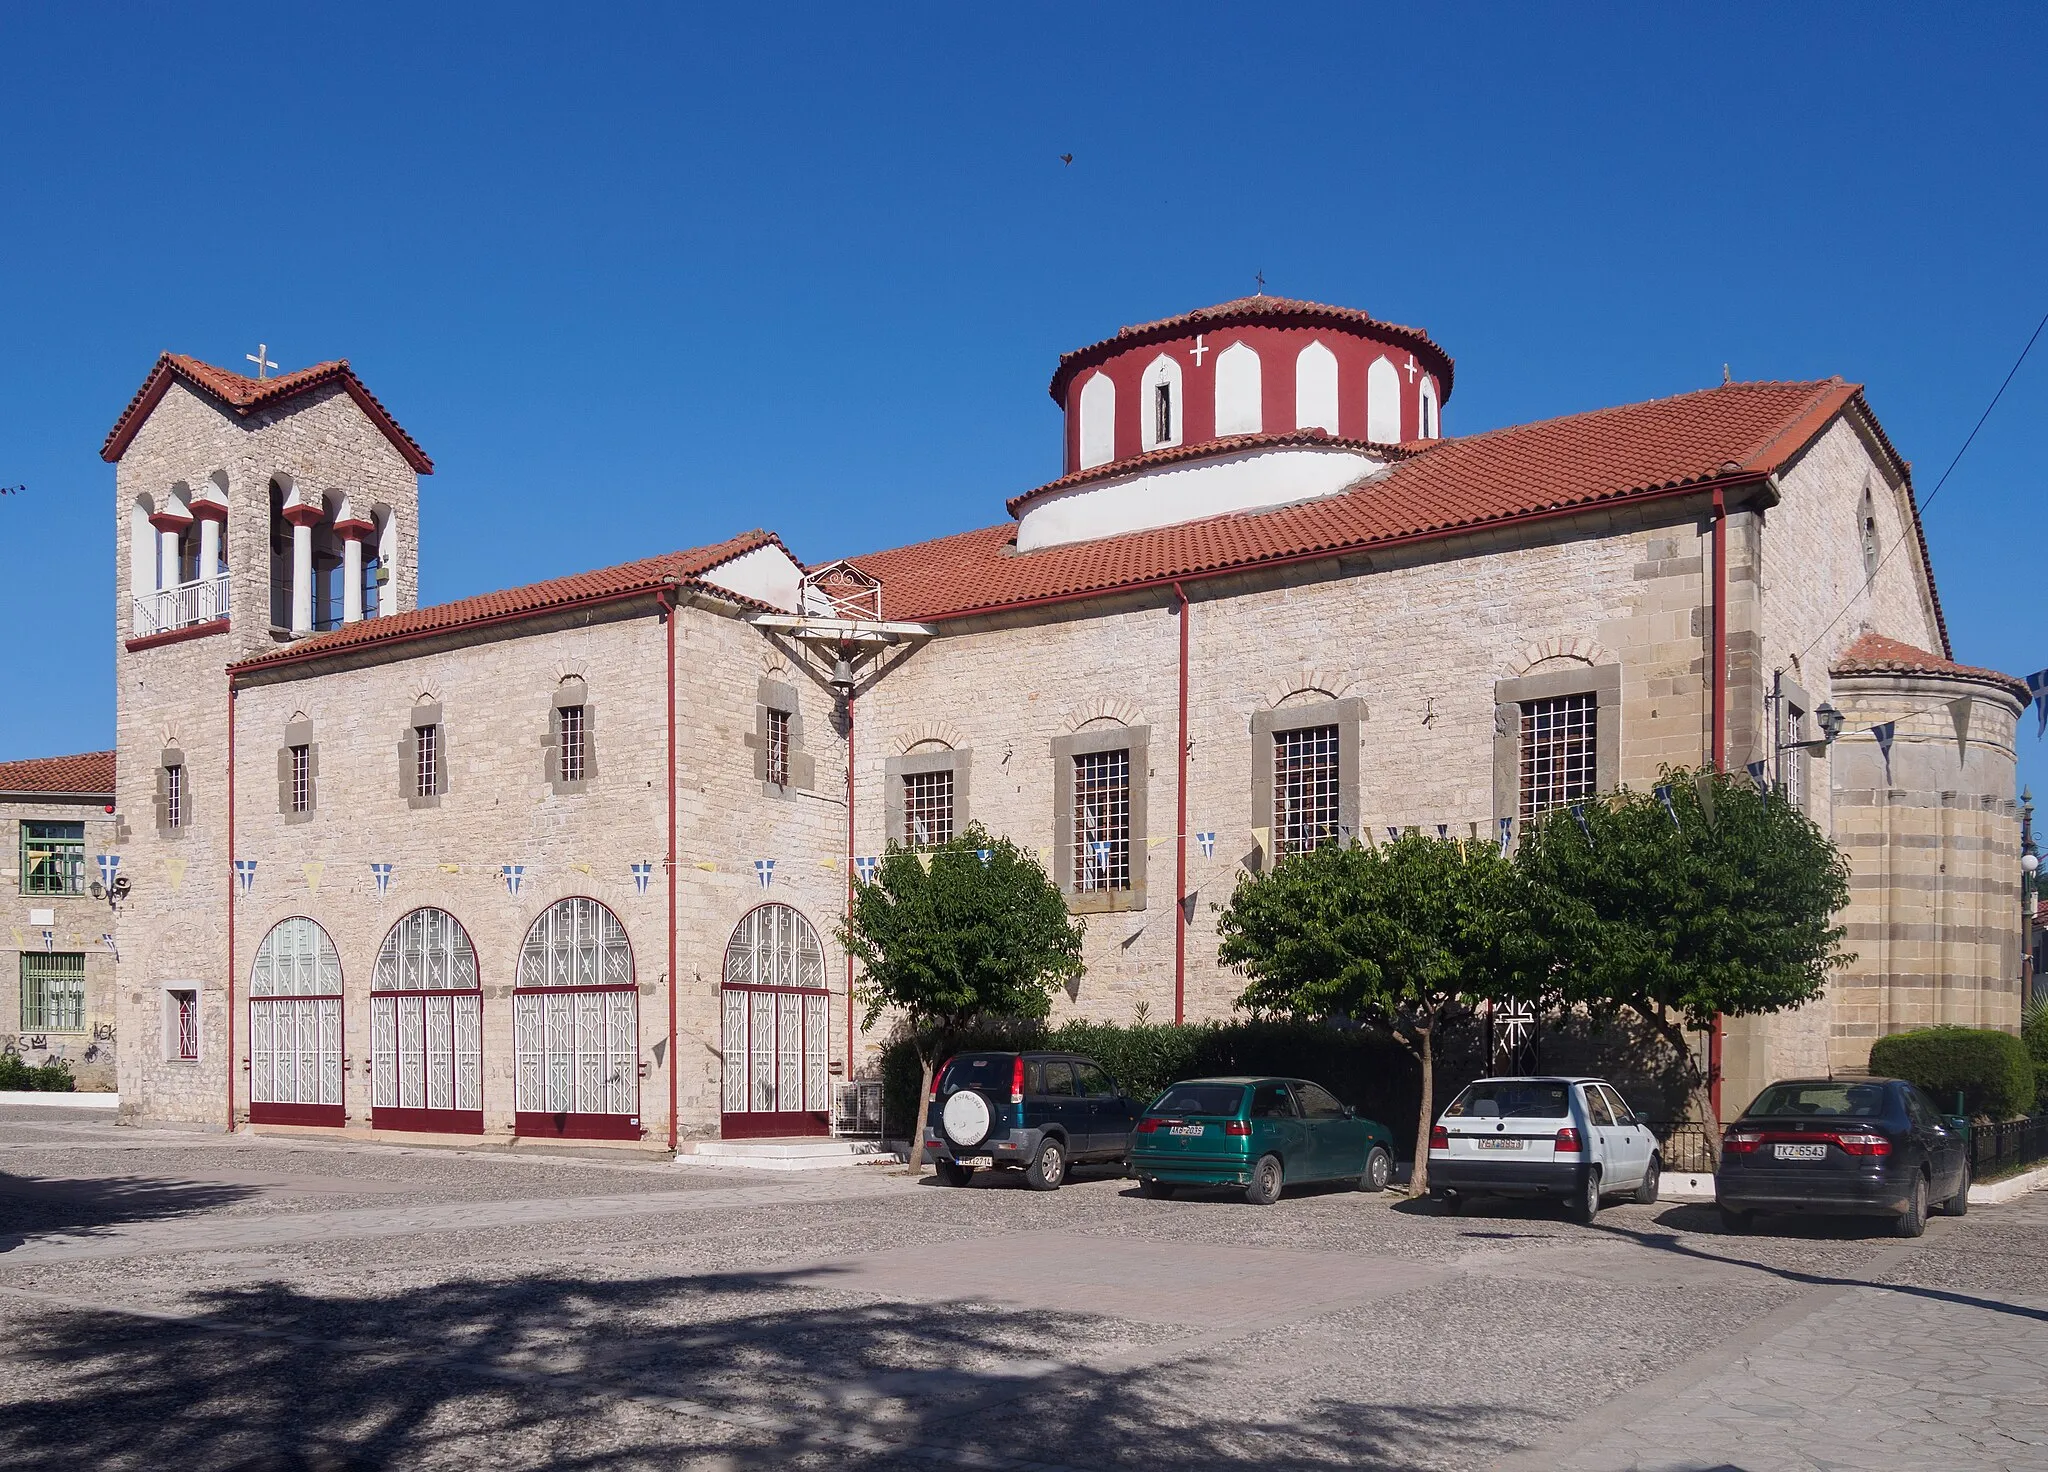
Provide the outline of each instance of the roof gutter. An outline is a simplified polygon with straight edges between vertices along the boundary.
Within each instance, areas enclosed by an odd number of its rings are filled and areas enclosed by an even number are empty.
[[[1187,572],[1163,574],[1128,583],[1044,595],[921,616],[921,621],[930,624],[1039,607],[1102,599],[1270,569],[1359,555],[1378,550],[1456,538],[1502,528],[1540,523],[1607,509],[1687,497],[1720,495],[1749,485],[1769,487],[1773,478],[1765,471],[1745,471],[1739,474],[1562,507],[1553,507],[1447,528],[1442,528]]]

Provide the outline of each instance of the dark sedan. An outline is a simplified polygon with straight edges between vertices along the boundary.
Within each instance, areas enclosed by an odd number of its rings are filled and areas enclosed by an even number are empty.
[[[1741,1232],[1752,1214],[1783,1212],[1891,1217],[1899,1236],[1919,1237],[1933,1205],[1953,1216],[1966,1211],[1970,1179],[1966,1124],[1960,1119],[1945,1118],[1923,1092],[1903,1080],[1875,1079],[1785,1080],[1768,1086],[1726,1133],[1715,1186],[1724,1228]]]

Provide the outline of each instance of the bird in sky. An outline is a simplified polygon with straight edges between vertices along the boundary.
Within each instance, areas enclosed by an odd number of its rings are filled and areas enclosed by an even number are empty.
[[[1064,165],[1071,166],[1074,156],[1070,153],[1062,153],[1061,158]]]

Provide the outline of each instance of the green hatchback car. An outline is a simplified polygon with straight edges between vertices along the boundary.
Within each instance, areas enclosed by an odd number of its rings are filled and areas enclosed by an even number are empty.
[[[1181,1185],[1240,1185],[1253,1205],[1276,1203],[1287,1185],[1346,1180],[1367,1191],[1384,1190],[1393,1170],[1392,1138],[1386,1127],[1358,1115],[1320,1085],[1299,1079],[1228,1077],[1183,1081],[1169,1086],[1147,1108],[1130,1136],[1129,1167],[1146,1195],[1165,1196]]]

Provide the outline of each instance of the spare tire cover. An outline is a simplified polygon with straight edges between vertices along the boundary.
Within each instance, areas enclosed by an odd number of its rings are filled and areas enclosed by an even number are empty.
[[[955,1145],[967,1147],[978,1145],[988,1137],[992,1121],[991,1109],[981,1095],[970,1090],[961,1090],[950,1097],[943,1107],[942,1116],[944,1132]]]

